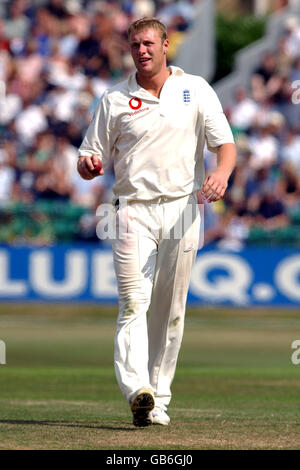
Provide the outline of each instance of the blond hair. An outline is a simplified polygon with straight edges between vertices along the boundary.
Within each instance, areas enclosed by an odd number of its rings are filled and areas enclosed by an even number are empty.
[[[130,41],[130,36],[135,33],[140,32],[143,30],[148,29],[153,29],[157,31],[158,32],[162,42],[168,37],[167,32],[166,26],[160,21],[157,18],[153,17],[144,17],[135,21],[129,26],[128,31],[128,38]]]

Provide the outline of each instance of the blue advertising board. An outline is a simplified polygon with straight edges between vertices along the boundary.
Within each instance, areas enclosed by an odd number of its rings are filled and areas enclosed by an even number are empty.
[[[8,246],[4,245],[0,246],[0,300],[5,301],[83,301],[109,303],[117,303],[117,291],[111,249],[95,245],[59,245],[50,247]],[[295,250],[280,248],[248,248],[238,252],[221,251],[213,247],[200,249],[193,269],[188,297],[189,304],[204,304],[248,306],[257,305],[300,306],[300,253]]]

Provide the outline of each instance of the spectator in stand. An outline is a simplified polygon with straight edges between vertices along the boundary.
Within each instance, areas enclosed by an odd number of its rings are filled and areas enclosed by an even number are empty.
[[[279,38],[276,56],[277,68],[278,71],[281,76],[286,76],[289,74],[293,60],[293,59],[289,54],[287,48],[287,39],[284,35]]]
[[[254,76],[258,75],[258,76],[262,78],[264,85],[267,85],[270,79],[272,79],[277,70],[276,56],[272,53],[266,53],[263,57],[261,65],[254,71]]]
[[[80,205],[84,207],[96,210],[97,206],[102,202],[105,201],[105,193],[107,189],[103,180],[100,184],[95,178],[93,181],[87,181],[82,179],[78,174],[73,176],[72,183],[72,191],[71,196],[72,200],[75,204]]]
[[[157,15],[166,26],[169,27],[175,17],[182,17],[181,25],[180,29],[183,31],[187,30],[192,24],[195,16],[195,9],[193,1],[185,0],[181,0],[174,2],[167,0],[161,0],[160,2],[161,6],[158,10]]]
[[[286,133],[284,142],[282,143],[280,155],[282,164],[285,165],[292,165],[297,176],[300,177],[300,135],[293,129],[289,129]]]
[[[299,57],[300,43],[300,26],[298,17],[294,16],[290,16],[286,21],[285,26],[286,49],[287,54],[293,59],[295,59],[298,55]]]
[[[300,55],[299,56],[295,58],[291,67],[289,78],[291,82],[298,81],[299,83],[297,84],[299,89],[300,79]],[[300,54],[300,50],[299,49],[299,54]]]
[[[300,106],[295,106],[295,104],[299,104],[299,85],[298,88],[298,92],[293,86],[289,78],[284,76],[280,89],[277,94],[276,99],[274,103],[274,109],[281,113],[285,118],[287,122],[287,126],[290,128],[295,128],[297,132],[300,132]]]
[[[236,103],[230,113],[230,122],[236,132],[247,132],[253,124],[256,115],[258,111],[258,104],[252,99],[248,95],[248,93],[245,87],[238,87],[235,92],[235,97]]]
[[[62,172],[65,176],[66,181],[68,186],[72,186],[76,173],[76,169],[78,154],[77,149],[71,145],[69,140],[66,135],[61,135],[56,137],[56,142],[55,150],[53,158],[53,162],[55,169],[58,173]]]
[[[278,196],[279,200],[283,203],[285,207],[289,210],[296,208],[299,209],[300,207],[300,180],[299,167],[297,170],[292,163],[286,163],[281,166],[280,171],[280,176],[278,180],[275,188],[275,192]]]
[[[26,9],[26,1],[22,0],[13,0],[9,5],[9,16],[6,20],[4,24],[4,34],[6,38],[12,41],[11,45],[13,49],[18,50],[24,45],[24,41],[28,34],[30,27],[30,20],[24,13]],[[20,39],[20,41],[17,40]]]
[[[4,149],[0,149],[0,208],[3,203],[10,201],[12,197],[15,178],[15,172],[13,168],[9,165],[8,160],[8,156]]]
[[[10,42],[5,33],[5,23],[0,16],[0,51],[9,51]]]
[[[78,47],[80,41],[87,37],[88,37],[90,29],[90,22],[87,14],[82,11],[78,11],[78,9],[72,10],[72,12],[64,22],[64,30],[57,42],[60,55],[61,55],[71,60],[72,58],[76,56],[76,51]],[[78,60],[75,61],[78,63]]]
[[[247,178],[245,182],[245,194],[246,198],[245,199],[246,209],[250,214],[254,214],[257,210],[259,206],[261,200],[264,194],[266,187],[274,187],[275,183],[273,175],[270,168],[262,168],[252,172]]]
[[[2,108],[4,105],[3,100],[4,102],[7,85],[7,81],[12,69],[12,62],[11,57],[9,52],[10,48],[10,44],[9,40],[5,37],[4,32],[4,23],[0,17],[0,114]],[[0,119],[1,121],[1,116]]]
[[[278,196],[274,190],[275,188],[271,186],[266,186],[261,200],[257,210],[254,216],[256,225],[261,225],[266,230],[273,230],[282,227],[287,226],[289,222],[289,218],[286,212],[285,206],[282,201],[280,201]]]
[[[22,111],[18,114],[15,120],[15,125],[18,136],[22,143],[26,147],[30,147],[33,143],[35,137],[38,133],[43,131],[47,129],[48,123],[44,113],[41,107],[33,103],[29,100],[23,100],[23,107]]]
[[[178,50],[185,38],[186,33],[187,25],[186,21],[184,17],[180,15],[176,15],[172,17],[172,18],[168,27],[168,35],[170,42],[170,46],[167,53],[167,57],[168,61],[173,61],[178,53]]]
[[[67,201],[70,199],[72,188],[67,179],[66,175],[57,169],[55,165],[53,157],[52,157],[49,163],[48,167],[48,171],[39,175],[36,180],[34,187],[35,195],[37,199],[45,199],[59,201]]]
[[[35,10],[34,19],[31,26],[31,36],[37,41],[38,47],[38,52],[46,58],[51,54],[52,49],[52,45],[55,40],[60,37],[60,28],[61,22],[56,19],[44,8],[40,8]]]
[[[95,225],[95,218],[90,216],[100,202],[109,200],[113,177],[113,172],[107,172],[105,180],[87,184],[73,173],[74,148],[78,148],[98,102],[104,91],[132,71],[133,64],[127,48],[126,33],[128,25],[134,18],[158,14],[168,24],[174,50],[169,51],[168,60],[173,61],[178,47],[192,23],[195,13],[195,0],[185,0],[177,2],[170,0],[127,0],[123,2],[112,0],[97,2],[90,0],[45,0],[40,4],[31,0],[12,0],[1,10],[6,13],[0,20],[0,123],[1,152],[0,159],[1,199],[3,206],[9,201],[19,201],[28,204],[47,198],[83,205],[90,212],[81,221],[82,239],[91,239],[91,231]],[[300,24],[298,18],[292,17],[287,20],[284,33],[278,40],[278,51],[265,54],[260,65],[253,73],[250,90],[240,85],[235,93],[236,101],[229,113],[230,123],[240,142],[237,167],[231,178],[223,205],[205,204],[206,226],[216,232],[210,232],[210,240],[224,239],[228,246],[237,247],[244,245],[251,223],[272,225],[267,220],[266,213],[280,211],[278,201],[269,201],[263,188],[272,186],[280,199],[284,216],[274,220],[283,222],[286,212],[298,207],[300,171],[300,105],[295,105],[293,99],[300,96],[292,84],[300,79]],[[213,159],[210,155],[206,160],[207,171],[213,168]],[[43,220],[37,216],[36,222]]]
[[[23,105],[22,100],[18,93],[13,92],[12,82],[10,81],[7,85],[6,93],[3,97],[1,101],[0,112],[0,125],[6,126],[16,118],[21,111]]]
[[[251,224],[251,219],[246,215],[242,215],[232,206],[222,215],[216,225],[205,232],[205,244],[213,242],[217,242],[218,248],[226,250],[237,251],[241,250],[245,245],[249,232],[249,227]]]
[[[69,13],[65,6],[66,1],[62,0],[49,0],[44,7],[48,12],[58,20],[65,19],[67,18]]]
[[[249,139],[249,142],[252,153],[249,163],[250,167],[257,170],[258,169],[269,168],[273,165],[278,162],[279,143],[276,137],[272,133],[269,123],[264,123],[256,125],[255,132]]]

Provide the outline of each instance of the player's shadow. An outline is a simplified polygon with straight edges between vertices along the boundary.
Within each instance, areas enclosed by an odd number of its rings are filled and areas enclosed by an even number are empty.
[[[77,423],[68,423],[59,421],[51,420],[18,420],[14,419],[14,420],[7,419],[5,420],[0,420],[0,424],[7,424],[26,425],[30,425],[53,426],[58,426],[75,428],[94,429],[100,429],[118,431],[136,431],[139,429],[128,425],[121,426],[105,425],[98,424],[94,425],[83,424]]]

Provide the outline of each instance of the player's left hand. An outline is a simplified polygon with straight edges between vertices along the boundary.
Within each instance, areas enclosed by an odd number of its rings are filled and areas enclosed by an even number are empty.
[[[202,189],[200,194],[203,199],[207,200],[207,202],[213,202],[217,201],[223,197],[225,192],[228,185],[228,176],[220,170],[216,170],[216,171],[206,177],[203,184]]]

